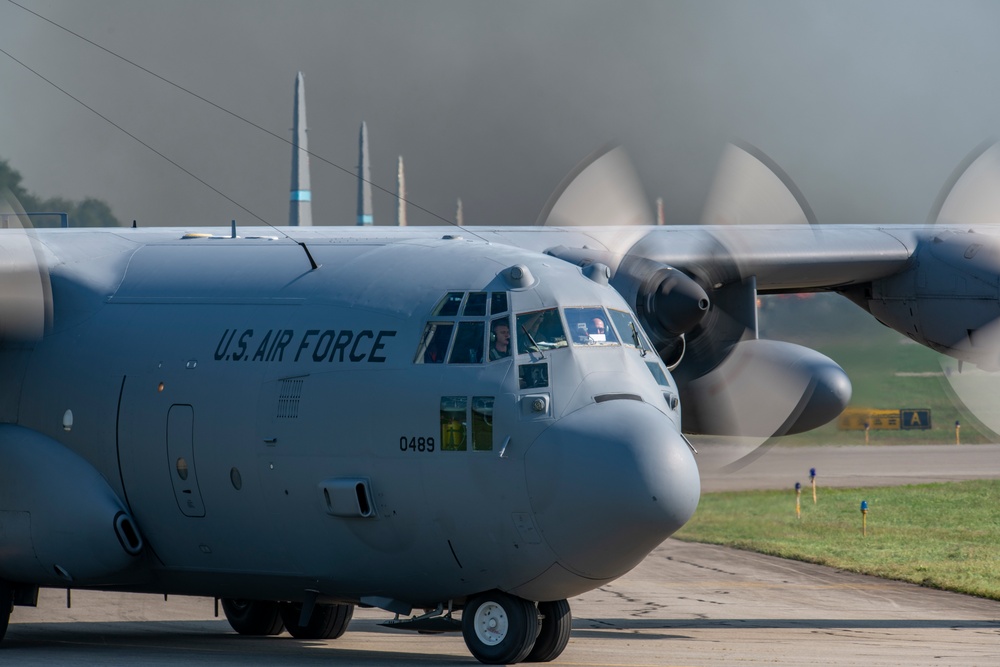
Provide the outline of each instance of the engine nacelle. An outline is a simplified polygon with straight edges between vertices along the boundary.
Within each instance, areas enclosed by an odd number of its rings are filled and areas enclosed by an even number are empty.
[[[1000,239],[978,232],[944,231],[930,239],[921,242],[908,269],[891,277],[873,282],[870,287],[844,293],[884,324],[920,343],[950,356],[974,363],[988,370],[1000,368],[1000,332],[994,324],[1000,317]]]
[[[787,342],[767,340],[746,340],[732,347],[724,361],[709,372],[679,385],[682,410],[682,422],[686,433],[710,435],[737,435],[766,437],[804,432],[822,425],[837,417],[849,403],[852,391],[850,380],[842,368],[832,360],[816,351]]]
[[[97,470],[84,459],[56,441],[38,432],[11,424],[1,424],[0,429],[0,579],[16,582],[58,586],[95,583],[130,566],[143,547],[142,538],[120,499]]]

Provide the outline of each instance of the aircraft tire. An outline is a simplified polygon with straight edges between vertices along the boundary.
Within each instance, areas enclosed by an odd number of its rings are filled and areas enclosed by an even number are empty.
[[[532,648],[539,631],[538,611],[533,603],[518,597],[494,590],[474,597],[466,604],[462,616],[463,636],[470,651],[475,658],[485,664],[512,664],[522,661]]]
[[[567,645],[570,637],[572,626],[572,617],[569,604],[566,599],[538,603],[538,610],[542,617],[540,631],[532,649],[524,659],[525,662],[548,662],[554,660],[563,652]]]
[[[286,629],[290,635],[298,639],[335,639],[340,637],[344,634],[353,615],[354,606],[350,604],[316,604],[308,624],[299,626],[299,620],[302,608],[302,603],[283,602],[279,604],[280,615]]]
[[[11,613],[13,608],[13,590],[11,586],[0,580],[0,641],[2,641],[7,630]]]
[[[242,635],[257,636],[276,635],[281,633],[284,627],[277,602],[226,599],[222,599],[222,606],[227,619],[234,631]]]

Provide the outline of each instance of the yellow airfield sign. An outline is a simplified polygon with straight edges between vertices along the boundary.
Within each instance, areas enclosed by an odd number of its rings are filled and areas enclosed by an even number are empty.
[[[931,409],[879,409],[860,407],[849,407],[841,414],[838,421],[838,429],[843,430],[925,430],[931,428]]]

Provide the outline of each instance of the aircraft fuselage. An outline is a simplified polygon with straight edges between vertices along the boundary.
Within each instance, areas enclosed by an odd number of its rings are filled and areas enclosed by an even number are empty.
[[[40,564],[32,583],[273,600],[302,600],[314,591],[319,600],[427,608],[495,588],[532,600],[556,600],[581,593],[624,574],[691,515],[698,500],[698,477],[690,450],[680,434],[675,386],[641,332],[626,324],[631,312],[613,289],[552,258],[506,246],[459,239],[309,243],[316,270],[298,245],[265,239],[169,238],[147,243],[121,240],[97,253],[93,234],[73,245],[69,234],[48,241],[54,314],[49,332],[40,342],[7,346],[2,415],[7,421],[48,437],[84,458],[105,479],[137,526],[144,548],[123,568],[86,576],[75,575],[72,561]],[[498,322],[510,329],[509,355],[491,361],[489,350]],[[575,337],[595,312],[607,320],[608,338]],[[528,331],[540,317],[563,332]]]

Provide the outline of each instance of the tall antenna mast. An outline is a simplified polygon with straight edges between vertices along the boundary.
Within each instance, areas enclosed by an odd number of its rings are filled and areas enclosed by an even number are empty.
[[[373,226],[371,181],[369,161],[367,124],[362,121],[359,138],[358,188],[357,209],[357,226]]]
[[[289,226],[312,226],[309,156],[307,140],[306,113],[304,91],[304,78],[302,72],[298,72],[295,85],[294,116],[292,152],[292,167],[289,222]]]
[[[397,226],[407,226],[406,213],[406,192],[405,181],[404,164],[402,156],[399,156],[398,161],[397,184]]]

